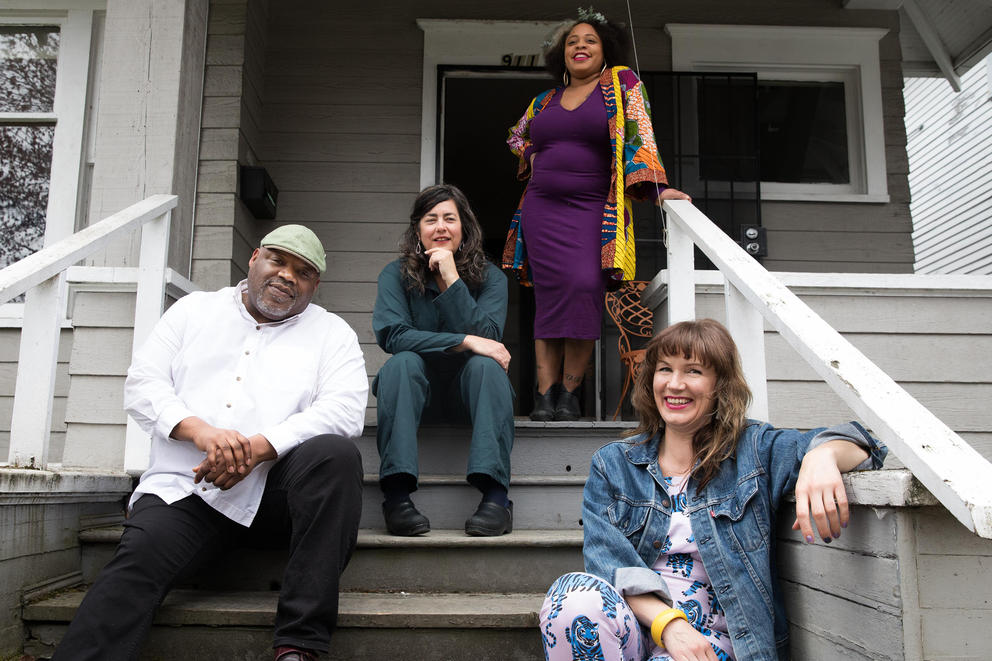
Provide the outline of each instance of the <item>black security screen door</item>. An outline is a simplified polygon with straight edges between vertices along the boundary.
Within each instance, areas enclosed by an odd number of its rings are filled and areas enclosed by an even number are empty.
[[[756,75],[747,73],[715,74],[660,72],[643,72],[642,77],[650,101],[656,141],[671,184],[690,194],[694,204],[734,240],[740,241],[742,226],[761,226],[758,112],[758,83]],[[635,213],[635,236],[637,240],[637,279],[649,280],[667,265],[660,212],[648,205],[637,205]],[[696,269],[713,269],[712,264],[697,250]]]

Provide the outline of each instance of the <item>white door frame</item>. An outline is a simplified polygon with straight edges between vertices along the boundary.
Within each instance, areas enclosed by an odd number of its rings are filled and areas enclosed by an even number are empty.
[[[542,42],[557,22],[417,19],[417,23],[424,33],[423,79],[420,171],[420,188],[436,183],[438,175],[436,171],[438,101],[437,70],[438,65],[480,65],[497,66],[504,65],[503,56],[540,55]],[[543,65],[543,58],[539,57],[537,63]]]

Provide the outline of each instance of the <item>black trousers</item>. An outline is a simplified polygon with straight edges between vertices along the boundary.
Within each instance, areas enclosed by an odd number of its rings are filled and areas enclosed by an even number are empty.
[[[355,547],[361,511],[362,468],[360,454],[351,440],[325,434],[308,440],[284,455],[269,471],[260,508],[249,528],[235,523],[193,495],[169,505],[155,495],[145,495],[136,502],[126,522],[120,545],[82,602],[53,659],[107,661],[137,659],[156,610],[173,585],[221,554],[241,545],[271,546],[279,541],[290,550],[276,613],[274,647],[286,645],[326,652],[337,619],[339,579]]]

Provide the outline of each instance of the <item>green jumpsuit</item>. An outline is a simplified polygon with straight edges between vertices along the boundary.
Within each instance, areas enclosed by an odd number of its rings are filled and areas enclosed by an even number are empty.
[[[439,417],[455,422],[470,421],[472,432],[467,471],[467,481],[476,485],[479,476],[486,475],[508,489],[510,473],[510,454],[514,438],[513,391],[505,371],[494,359],[469,352],[451,352],[469,333],[501,342],[507,307],[507,284],[505,275],[493,264],[487,264],[484,283],[474,291],[459,279],[442,294],[433,279],[427,281],[424,294],[405,288],[399,260],[388,264],[380,274],[372,325],[379,346],[392,355],[379,371],[371,387],[377,399],[377,442],[380,458],[380,480],[395,474],[411,475],[411,490],[415,489],[418,466],[417,429],[426,410],[430,418]]]

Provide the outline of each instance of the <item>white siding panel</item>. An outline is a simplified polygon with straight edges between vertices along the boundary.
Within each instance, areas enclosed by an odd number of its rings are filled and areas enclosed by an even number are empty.
[[[913,239],[916,257],[915,270],[922,273],[965,273],[992,274],[992,92],[986,67],[992,66],[992,55],[986,62],[975,67],[962,77],[962,92],[954,94],[943,79],[909,79],[905,85],[907,146],[910,162],[911,209],[914,225]]]

